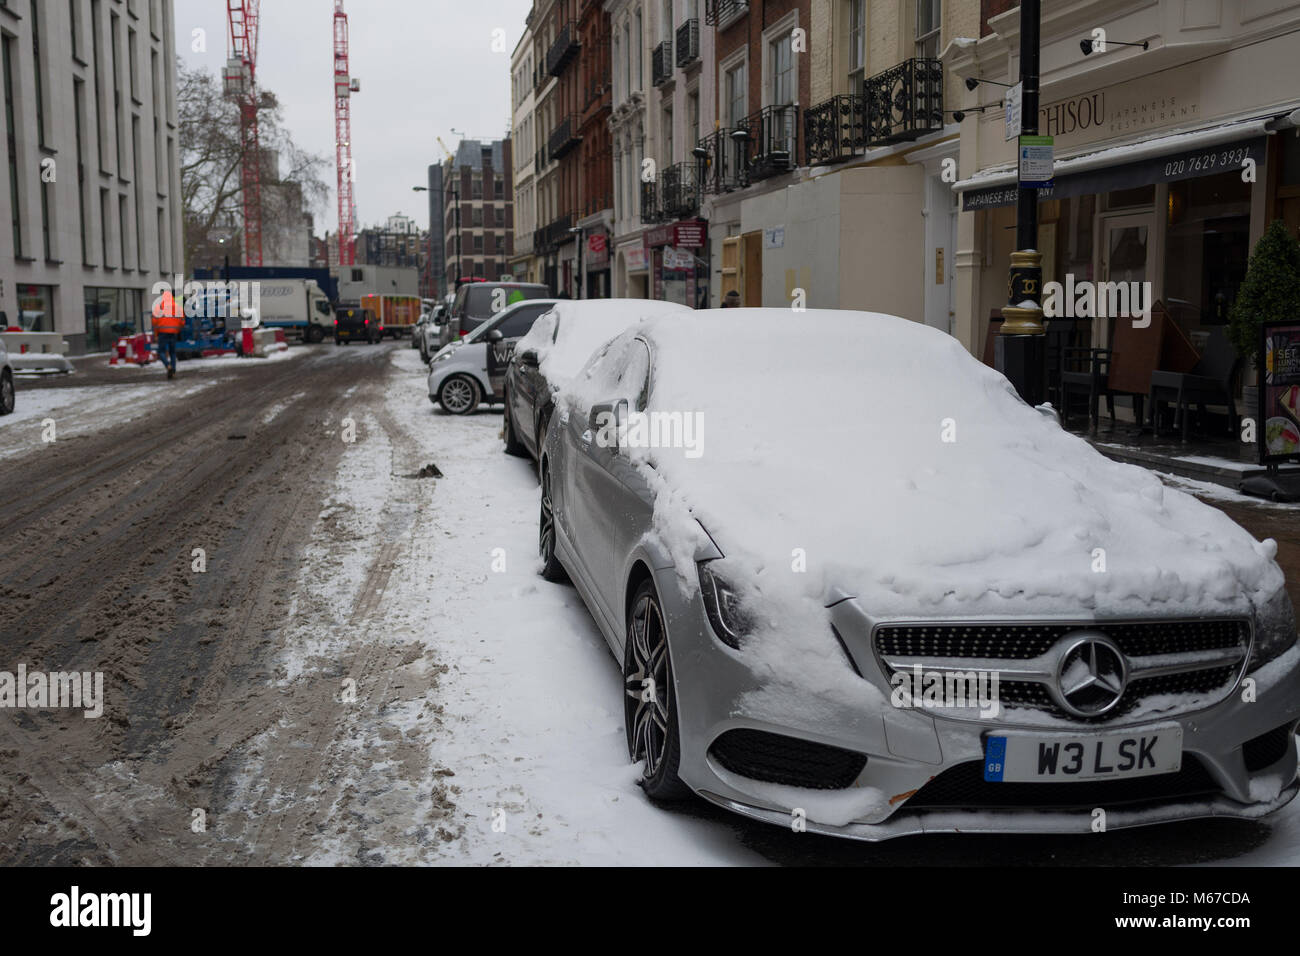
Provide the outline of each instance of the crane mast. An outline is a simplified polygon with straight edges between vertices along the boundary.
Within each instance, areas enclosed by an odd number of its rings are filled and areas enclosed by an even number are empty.
[[[256,67],[260,0],[228,0],[229,54],[223,77],[224,94],[237,103],[240,113],[241,177],[244,233],[243,252],[245,266],[262,266],[262,249],[261,156],[258,125],[259,98],[256,91]]]
[[[335,111],[338,213],[338,247],[339,265],[352,265],[355,261],[354,231],[355,221],[354,187],[355,177],[352,159],[350,124],[350,99],[352,92],[359,92],[359,82],[350,76],[348,34],[348,20],[342,0],[335,0],[333,23],[334,90]]]

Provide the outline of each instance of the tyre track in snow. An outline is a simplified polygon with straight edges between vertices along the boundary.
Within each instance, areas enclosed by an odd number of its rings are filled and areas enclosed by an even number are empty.
[[[189,834],[190,807],[219,807],[225,757],[277,716],[276,695],[254,688],[275,617],[283,613],[302,537],[309,529],[342,444],[322,433],[328,419],[346,399],[346,389],[373,379],[384,364],[381,349],[327,361],[327,349],[273,366],[238,368],[233,381],[209,386],[194,407],[174,408],[0,463],[0,481],[13,488],[17,475],[32,494],[12,496],[0,510],[0,523],[19,532],[0,541],[0,579],[20,609],[2,628],[10,669],[23,660],[31,668],[105,670],[106,718],[96,721],[54,710],[1,714],[3,759],[23,775],[0,785],[0,807],[11,822],[0,834],[2,862],[153,862],[207,855],[202,836]],[[208,549],[208,573],[190,571],[191,547]],[[259,419],[276,398],[286,407],[267,424]],[[246,433],[244,440],[227,441],[227,433]]]

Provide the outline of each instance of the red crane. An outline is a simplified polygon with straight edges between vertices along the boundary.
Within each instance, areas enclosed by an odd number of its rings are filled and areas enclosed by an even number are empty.
[[[348,21],[342,0],[335,0],[333,25],[334,82],[338,208],[339,212],[338,233],[339,266],[355,264],[354,226],[355,216],[354,193],[355,176],[352,161],[350,125],[350,95],[360,90],[359,81],[350,77],[349,64]]]
[[[223,77],[225,95],[237,102],[240,112],[241,154],[241,175],[244,234],[243,253],[245,266],[262,266],[261,150],[259,145],[258,122],[259,97],[255,85],[260,0],[228,0],[229,54]]]

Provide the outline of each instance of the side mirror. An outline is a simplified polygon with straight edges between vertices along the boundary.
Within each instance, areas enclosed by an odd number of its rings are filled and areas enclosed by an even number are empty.
[[[535,349],[528,349],[518,353],[518,359],[521,365],[534,368],[539,367],[539,357]]]
[[[612,402],[600,403],[592,406],[589,413],[588,426],[596,437],[597,444],[602,447],[618,448],[623,428],[628,420],[629,403],[625,398]]]
[[[500,329],[492,329],[486,334],[485,338],[486,342],[493,344],[498,343],[504,340],[504,336]]]

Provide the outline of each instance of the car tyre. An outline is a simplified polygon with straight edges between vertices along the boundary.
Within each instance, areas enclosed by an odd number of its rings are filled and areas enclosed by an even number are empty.
[[[507,395],[504,414],[504,449],[507,454],[517,457],[527,457],[527,448],[518,440],[508,396]]]
[[[541,499],[539,517],[539,554],[543,563],[541,574],[544,579],[557,583],[567,580],[567,574],[556,556],[555,549],[556,540],[549,467],[542,475]]]
[[[455,375],[448,378],[439,389],[439,402],[447,413],[458,415],[466,415],[474,411],[480,402],[480,390],[477,382],[471,377],[464,375]]]
[[[0,415],[8,415],[14,411],[16,402],[13,376],[11,370],[5,369],[0,375]]]
[[[640,785],[650,798],[657,801],[677,801],[689,797],[691,792],[678,776],[680,757],[680,735],[673,675],[666,622],[653,581],[645,579],[634,594],[627,617],[623,668],[625,691],[625,730],[631,761],[643,763]]]

